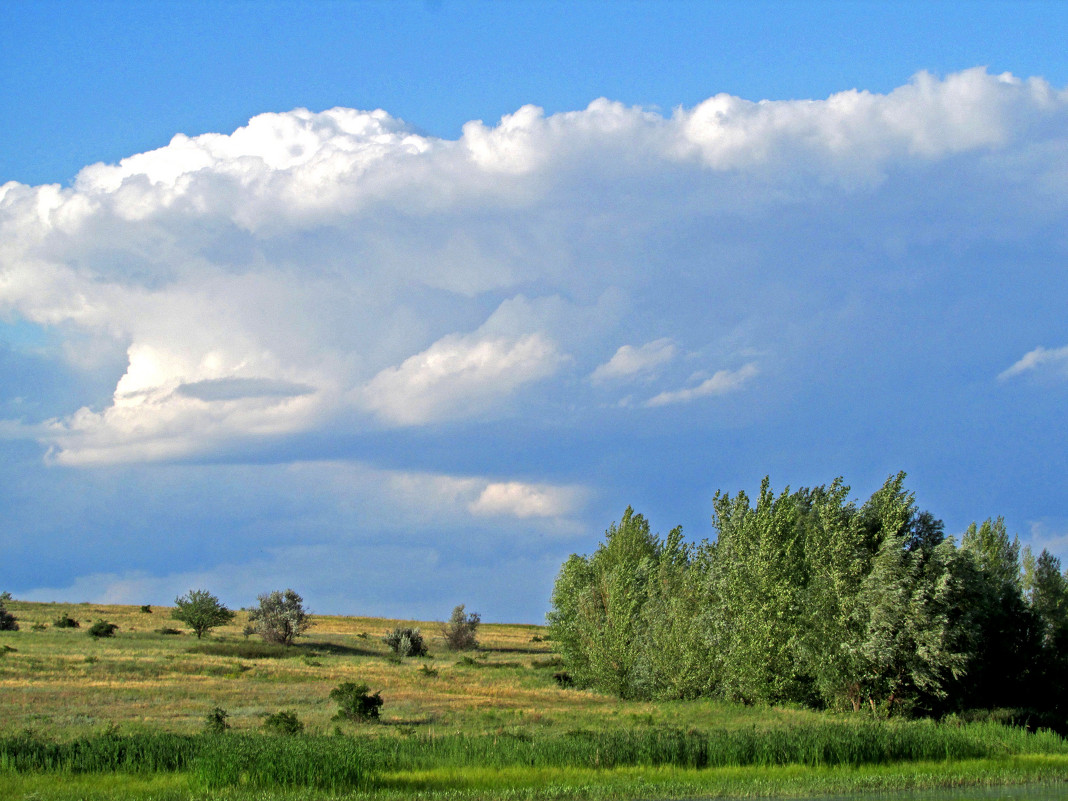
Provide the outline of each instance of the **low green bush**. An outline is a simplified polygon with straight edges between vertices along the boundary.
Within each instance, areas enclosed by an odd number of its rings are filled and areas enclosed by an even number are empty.
[[[209,733],[222,733],[230,729],[230,725],[227,720],[229,715],[223,708],[216,706],[207,714],[205,721],[205,731]]]
[[[95,638],[105,638],[114,636],[115,632],[119,628],[117,625],[101,619],[96,621],[88,630],[88,634]]]
[[[283,735],[292,736],[302,734],[304,729],[304,725],[293,712],[287,711],[281,711],[268,716],[264,721],[264,729],[272,733]]]
[[[79,628],[80,626],[79,622],[67,615],[62,615],[53,622],[53,627],[62,629],[65,628]]]
[[[383,636],[383,641],[395,655],[402,657],[416,657],[425,656],[428,650],[419,628],[403,627],[397,627]]]
[[[17,623],[17,620],[13,614],[6,610],[2,602],[0,602],[0,631],[18,631],[19,627]]]
[[[334,719],[341,718],[359,722],[379,719],[379,709],[384,704],[379,692],[370,695],[368,685],[364,683],[344,682],[333,689],[330,693],[330,698],[336,701],[339,705],[339,710]]]

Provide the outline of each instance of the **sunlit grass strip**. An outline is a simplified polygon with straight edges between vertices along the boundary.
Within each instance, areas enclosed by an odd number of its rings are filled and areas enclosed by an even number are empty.
[[[1002,787],[1012,785],[1051,785],[1068,783],[1068,756],[1025,755],[1005,758],[946,763],[930,762],[854,767],[742,767],[703,769],[668,767],[570,768],[445,768],[415,772],[404,771],[384,775],[372,788],[331,790],[306,787],[274,788],[238,785],[207,789],[188,773],[140,775],[122,774],[91,774],[73,775],[0,773],[0,798],[32,798],[36,801],[110,801],[116,797],[129,801],[322,801],[335,798],[356,801],[545,801],[628,801],[652,798],[665,799],[849,796],[861,794],[967,787]]]
[[[739,798],[838,795],[961,787],[1068,784],[1068,755],[1025,755],[1004,758],[950,762],[923,762],[883,765],[820,767],[794,765],[770,767],[755,766],[702,769],[665,766],[600,769],[573,767],[558,769],[534,768],[448,768],[425,771],[388,773],[379,777],[372,797],[378,801],[446,801],[481,801],[485,799],[592,799],[612,801],[640,798]]]

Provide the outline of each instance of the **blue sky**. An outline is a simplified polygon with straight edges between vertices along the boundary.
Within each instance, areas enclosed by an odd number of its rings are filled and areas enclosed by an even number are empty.
[[[192,587],[206,587],[237,607],[272,589],[294,586],[316,611],[441,619],[459,602],[493,620],[541,621],[556,570],[570,552],[588,552],[629,503],[663,532],[680,523],[692,539],[708,538],[714,491],[823,484],[843,475],[861,499],[900,469],[919,500],[957,534],[970,522],[1001,514],[1023,542],[1068,557],[1064,409],[1068,394],[1066,215],[1068,211],[1068,14],[1060,3],[444,3],[6,3],[0,10],[0,531],[2,588],[29,599],[165,603]]]

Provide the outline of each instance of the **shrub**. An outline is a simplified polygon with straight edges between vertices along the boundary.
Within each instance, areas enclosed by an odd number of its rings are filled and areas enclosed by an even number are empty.
[[[151,614],[152,610],[150,605],[146,604],[147,605],[141,605],[140,609],[141,613],[147,614]]]
[[[198,639],[215,627],[228,623],[235,617],[235,613],[220,603],[219,599],[206,590],[190,590],[186,595],[176,598],[176,607],[172,613],[171,617],[184,623],[193,629]]]
[[[379,708],[384,704],[379,692],[370,695],[368,685],[364,683],[344,682],[330,692],[330,698],[338,702],[340,708],[335,718],[343,718],[359,722],[379,719]]]
[[[0,603],[11,602],[9,601],[13,600],[12,595],[9,591],[2,591],[0,594]]]
[[[553,673],[553,678],[560,687],[565,689],[574,687],[575,683],[571,674],[566,671],[558,671]]]
[[[268,716],[264,722],[264,728],[270,732],[277,734],[288,735],[297,735],[302,733],[304,729],[304,724],[297,717],[294,713],[287,711],[282,711]]]
[[[229,715],[223,708],[216,706],[207,715],[205,721],[205,731],[218,734],[230,729],[230,725],[227,721]]]
[[[311,625],[300,595],[291,589],[287,589],[283,592],[277,591],[258,596],[259,607],[249,611],[249,621],[255,628],[256,632],[268,642],[289,645]]]
[[[53,622],[53,628],[79,628],[80,626],[78,621],[66,615],[62,615]]]
[[[43,623],[37,622],[32,625],[31,628],[34,631],[42,631],[47,629],[47,625]]]
[[[163,628],[155,629],[155,633],[162,635],[169,636],[175,636],[180,635],[184,633],[179,630],[169,627],[161,627]]]
[[[19,627],[13,614],[6,610],[2,602],[0,602],[0,631],[18,631]]]
[[[414,657],[425,656],[428,652],[419,628],[397,627],[384,636],[383,640],[393,653],[401,657]]]
[[[480,623],[480,615],[476,613],[465,614],[465,608],[462,604],[455,607],[448,622],[442,625],[442,633],[448,647],[452,650],[471,650],[477,648],[478,644],[476,636],[477,630]]]
[[[111,623],[104,620],[97,620],[88,630],[88,634],[95,638],[101,638],[112,637],[118,628],[116,624]]]

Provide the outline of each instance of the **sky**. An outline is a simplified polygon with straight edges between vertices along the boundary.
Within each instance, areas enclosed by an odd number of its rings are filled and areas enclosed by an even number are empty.
[[[1068,400],[1068,11],[1058,2],[390,2],[24,2],[0,3],[0,588],[24,600],[167,604],[190,589],[205,588],[236,608],[273,589],[296,588],[313,612],[437,620],[461,602],[488,621],[543,622],[556,572],[570,553],[590,553],[629,504],[663,534],[679,524],[692,542],[714,537],[711,503],[717,491],[755,493],[766,475],[776,491],[845,479],[859,503],[901,469],[918,502],[957,536],[972,522],[1002,515],[1022,543],[1068,560],[1065,405]]]

